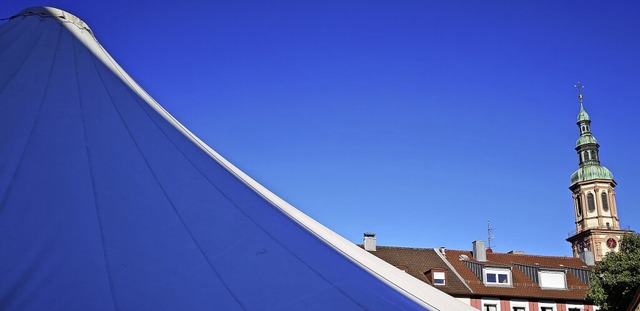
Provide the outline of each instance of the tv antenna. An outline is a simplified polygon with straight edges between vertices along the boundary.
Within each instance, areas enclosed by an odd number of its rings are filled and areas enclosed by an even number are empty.
[[[487,246],[490,250],[491,248],[491,243],[494,238],[493,232],[495,228],[492,228],[490,225],[490,221],[487,221],[487,230],[488,238],[487,236],[488,246]]]

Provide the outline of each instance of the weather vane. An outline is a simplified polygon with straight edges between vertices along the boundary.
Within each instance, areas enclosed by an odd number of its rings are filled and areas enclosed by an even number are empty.
[[[578,89],[578,98],[581,105],[582,105],[582,98],[583,100],[582,92],[582,88],[584,88],[584,87],[580,82],[576,82],[578,83],[573,86]]]

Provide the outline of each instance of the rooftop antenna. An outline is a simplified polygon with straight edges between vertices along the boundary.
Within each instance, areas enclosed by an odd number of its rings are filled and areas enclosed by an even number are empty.
[[[487,221],[487,228],[488,238],[487,236],[488,246],[487,246],[490,250],[491,248],[491,243],[494,238],[493,232],[495,228],[492,228],[490,225],[490,221]]]

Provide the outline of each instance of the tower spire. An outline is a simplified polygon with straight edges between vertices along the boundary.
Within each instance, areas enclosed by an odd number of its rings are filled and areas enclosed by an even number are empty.
[[[579,167],[571,176],[571,184],[569,188],[573,194],[576,230],[573,235],[567,239],[572,245],[574,257],[579,257],[589,264],[593,264],[594,260],[599,262],[607,253],[617,251],[617,243],[626,231],[620,229],[617,211],[614,188],[616,184],[610,171],[600,163],[599,150],[599,145],[591,131],[591,121],[584,107],[582,90],[584,87],[579,81],[573,86],[578,89],[578,98],[580,105],[580,109],[577,119],[577,124],[580,132],[575,149],[577,153]]]
[[[601,168],[599,156],[599,145],[591,132],[591,126],[590,128],[591,121],[584,107],[582,90],[584,87],[579,81],[573,86],[578,89],[578,97],[580,105],[580,110],[577,119],[577,123],[580,133],[580,135],[576,143],[576,150],[578,154],[579,166],[582,170],[587,169],[592,170]],[[572,176],[572,184],[578,181],[573,179],[579,176]],[[586,178],[594,177],[592,173],[587,175],[591,176]],[[612,178],[607,170],[608,173],[606,177]],[[603,174],[594,174],[598,176]],[[590,168],[584,168],[588,166]]]
[[[574,87],[578,89],[578,97],[580,105],[580,111],[578,117],[578,122],[584,121],[588,121],[590,122],[589,116],[585,110],[583,104],[583,97],[582,90],[585,86],[578,81],[574,86]]]

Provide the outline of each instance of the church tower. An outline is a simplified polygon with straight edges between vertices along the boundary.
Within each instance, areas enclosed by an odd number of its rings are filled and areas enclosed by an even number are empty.
[[[571,176],[570,190],[572,191],[574,204],[576,232],[566,240],[571,243],[574,257],[579,257],[588,264],[592,264],[596,261],[600,261],[608,252],[617,252],[619,248],[619,241],[628,231],[620,229],[614,188],[617,184],[613,179],[613,174],[605,167],[600,165],[599,150],[599,144],[591,132],[591,121],[583,105],[582,94],[581,90],[583,86],[578,82],[577,86],[580,109],[577,120],[580,135],[576,143],[579,167]]]

